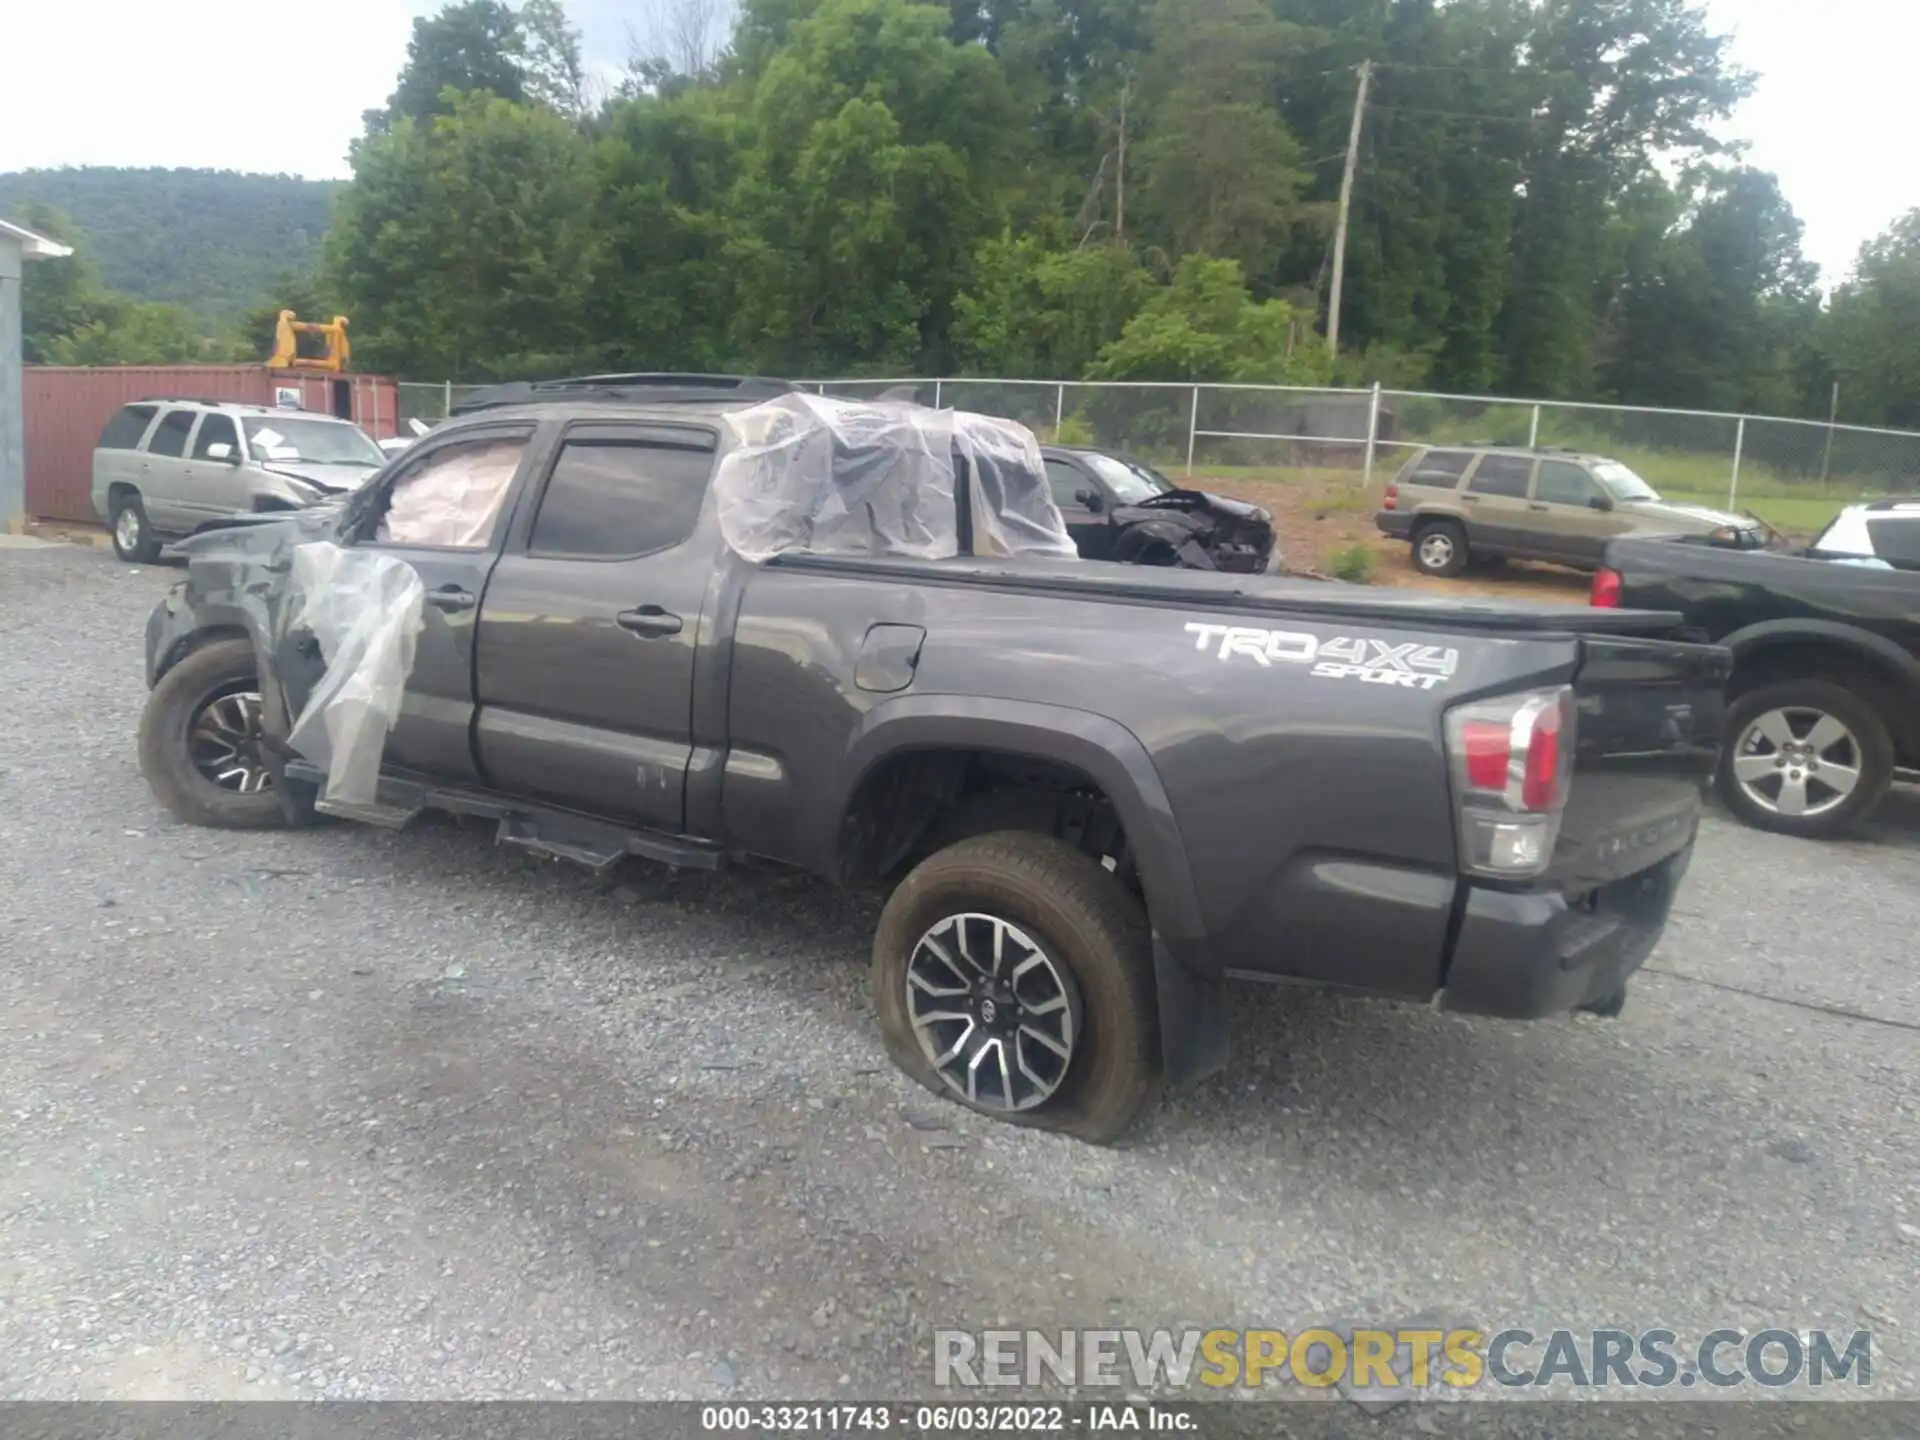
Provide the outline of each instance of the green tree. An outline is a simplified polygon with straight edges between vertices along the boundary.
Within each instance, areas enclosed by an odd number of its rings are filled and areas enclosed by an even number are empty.
[[[589,142],[566,120],[546,109],[519,105],[486,93],[455,97],[452,112],[423,122],[403,117],[387,132],[368,135],[354,146],[355,184],[342,200],[330,239],[327,281],[354,320],[355,357],[371,367],[458,380],[552,372],[572,365],[587,348],[590,283],[595,249]]]
[[[591,109],[589,80],[583,56],[581,32],[572,24],[559,0],[522,0],[516,18],[522,37],[520,53],[523,90],[528,98],[568,117],[585,117]]]
[[[1247,274],[1272,280],[1290,227],[1303,218],[1299,201],[1307,180],[1299,145],[1274,108],[1273,93],[1281,62],[1301,36],[1297,28],[1281,25],[1261,0],[1160,0],[1154,11],[1152,62],[1148,71],[1148,134],[1138,149],[1144,178],[1140,206],[1153,236],[1173,254],[1200,252],[1236,259]]]
[[[940,10],[910,0],[828,0],[789,28],[787,41],[754,82],[748,112],[750,143],[731,205],[737,229],[732,254],[739,271],[736,344],[763,366],[801,370],[945,364],[955,298],[976,243],[999,228],[1010,114],[1005,82],[988,51],[951,43]]]
[[[1276,383],[1311,383],[1325,380],[1324,351],[1301,340],[1310,336],[1310,320],[1281,299],[1254,302],[1236,261],[1193,255],[1182,260],[1170,284],[1153,294],[1091,369],[1090,378],[1111,380]]]
[[[405,117],[422,122],[447,111],[446,92],[486,92],[511,102],[527,99],[526,35],[515,12],[500,0],[463,0],[429,16],[414,19],[405,63],[385,111],[368,113],[369,128],[382,128]]]
[[[1637,234],[1630,234],[1625,277],[1610,318],[1600,373],[1609,393],[1622,401],[1700,409],[1799,412],[1805,404],[1800,369],[1818,311],[1815,268],[1801,254],[1802,227],[1771,174],[1744,168],[1703,177],[1701,197],[1682,221],[1655,230],[1663,215],[1658,203]]]
[[[1853,274],[1834,296],[1822,339],[1828,364],[1841,381],[1843,416],[1851,422],[1920,429],[1920,211],[1915,209],[1862,249]]]
[[[598,352],[609,367],[706,371],[725,368],[733,362],[728,321],[734,310],[734,268],[728,254],[733,230],[726,208],[741,158],[735,117],[712,90],[686,88],[614,103],[607,113],[591,159],[590,186],[596,200],[592,327]]]
[[[51,345],[92,321],[101,286],[87,258],[77,248],[74,256],[38,261],[26,268],[22,282],[22,323],[23,353],[26,364],[54,363],[48,358]],[[73,248],[77,243],[69,220],[49,205],[34,202],[19,212],[19,224]]]
[[[955,350],[964,371],[980,375],[1082,377],[1108,345],[1118,338],[1152,287],[1151,278],[1132,249],[1112,242],[1063,251],[1048,249],[1036,237],[1004,234],[983,245],[974,258],[972,284],[956,301]]]

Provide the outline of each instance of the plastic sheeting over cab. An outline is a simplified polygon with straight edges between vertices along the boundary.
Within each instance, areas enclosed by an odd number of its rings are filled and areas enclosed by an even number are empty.
[[[963,554],[1078,559],[1078,551],[1052,498],[1038,441],[1028,429],[1008,420],[899,402],[855,402],[796,392],[723,417],[735,443],[724,451],[712,484],[723,536],[733,550],[756,563],[789,552],[941,559]]]

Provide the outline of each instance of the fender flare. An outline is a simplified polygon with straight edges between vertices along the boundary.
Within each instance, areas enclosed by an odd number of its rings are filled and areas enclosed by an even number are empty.
[[[1846,648],[1880,663],[1898,679],[1913,700],[1920,703],[1920,662],[1891,640],[1866,630],[1837,621],[1814,619],[1774,619],[1750,625],[1727,635],[1719,643],[1733,651],[1737,662],[1778,642],[1813,640]]]
[[[1072,708],[1014,700],[943,695],[907,695],[873,707],[850,737],[833,815],[837,824],[868,775],[889,757],[914,750],[945,749],[986,750],[1045,759],[1074,767],[1094,779],[1115,806],[1133,849],[1152,922],[1162,1072],[1170,1086],[1183,1089],[1224,1068],[1230,1056],[1230,1025],[1219,974],[1205,966],[1204,928],[1190,864],[1169,799],[1148,751],[1133,733],[1112,719]]]
[[[1178,824],[1158,773],[1142,741],[1118,722],[1090,712],[1035,702],[954,695],[904,695],[872,707],[849,737],[832,813],[836,839],[838,823],[869,774],[886,759],[914,750],[980,750],[1027,756],[1071,766],[1090,776],[1114,803],[1134,852],[1155,928],[1180,950],[1200,940],[1204,931],[1193,877]]]

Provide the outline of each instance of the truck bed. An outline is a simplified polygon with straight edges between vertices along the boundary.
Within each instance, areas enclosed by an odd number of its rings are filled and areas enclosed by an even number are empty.
[[[1555,603],[1452,598],[1311,580],[1131,566],[1105,562],[969,557],[942,560],[791,553],[769,562],[772,567],[892,580],[904,583],[986,587],[1022,593],[1157,605],[1203,605],[1210,610],[1239,610],[1262,614],[1301,614],[1407,628],[1515,632],[1537,635],[1621,635],[1665,637],[1678,631],[1682,616],[1672,611],[1601,609]]]

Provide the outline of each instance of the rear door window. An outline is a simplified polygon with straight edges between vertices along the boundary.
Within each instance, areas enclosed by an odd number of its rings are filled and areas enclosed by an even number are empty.
[[[147,446],[148,453],[155,456],[182,457],[186,454],[187,442],[196,418],[196,411],[176,409],[167,412],[155,428]]]
[[[1525,498],[1528,494],[1533,468],[1533,461],[1526,457],[1498,454],[1487,454],[1482,457],[1468,488],[1471,493]]]
[[[123,407],[108,422],[99,439],[97,449],[131,450],[136,448],[159,407],[149,404],[134,404]]]
[[[1426,453],[1415,461],[1405,483],[1455,489],[1473,461],[1473,452],[1433,450]]]

